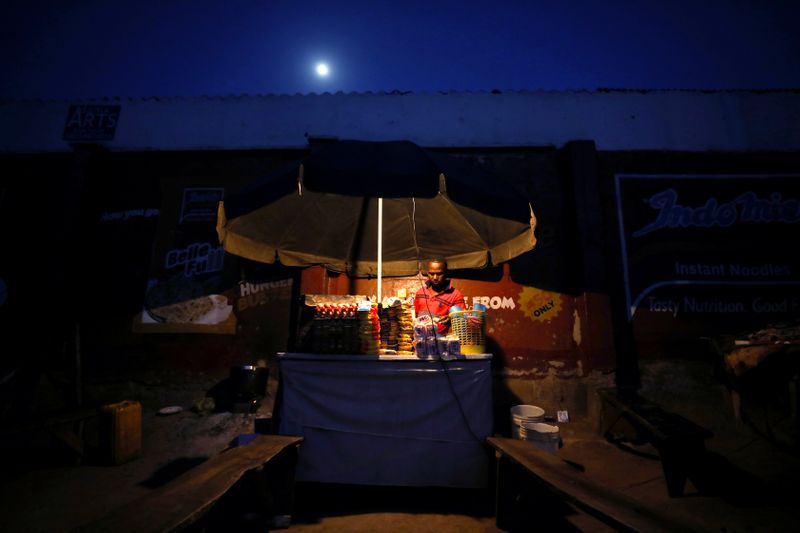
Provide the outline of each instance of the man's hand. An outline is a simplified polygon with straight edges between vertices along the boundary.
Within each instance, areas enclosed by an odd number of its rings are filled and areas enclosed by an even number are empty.
[[[450,325],[450,319],[449,315],[444,315],[439,318],[439,323],[447,327],[451,326]]]

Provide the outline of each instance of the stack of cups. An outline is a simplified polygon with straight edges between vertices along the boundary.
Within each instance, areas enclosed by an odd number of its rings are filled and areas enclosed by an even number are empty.
[[[511,407],[510,411],[511,417],[512,438],[517,439],[525,439],[521,434],[521,427],[523,422],[543,422],[545,413],[543,409],[537,406],[531,405],[518,405]]]

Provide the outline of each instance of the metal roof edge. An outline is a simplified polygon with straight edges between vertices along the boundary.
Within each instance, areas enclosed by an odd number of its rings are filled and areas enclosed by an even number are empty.
[[[105,96],[62,98],[0,98],[0,105],[26,103],[118,103],[139,101],[143,102],[162,101],[166,102],[185,101],[189,102],[204,101],[220,101],[253,100],[269,98],[303,97],[356,96],[402,96],[431,95],[452,96],[469,95],[500,95],[504,94],[523,95],[549,94],[553,95],[598,94],[620,93],[625,94],[636,93],[640,94],[663,93],[727,94],[732,93],[757,94],[776,94],[783,93],[800,94],[800,88],[769,88],[765,89],[753,88],[722,89],[682,88],[608,88],[602,87],[593,89],[497,89],[475,90],[432,90],[414,91],[406,90],[350,91],[295,93],[262,93],[252,94],[246,93],[222,95],[164,96]]]

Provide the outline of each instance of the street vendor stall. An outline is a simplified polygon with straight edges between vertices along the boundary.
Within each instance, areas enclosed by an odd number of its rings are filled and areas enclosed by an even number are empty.
[[[422,261],[440,257],[453,269],[482,268],[509,260],[535,247],[535,218],[530,204],[519,193],[463,159],[433,152],[406,141],[390,142],[341,141],[314,149],[306,158],[263,179],[218,205],[217,232],[226,251],[255,261],[296,266],[320,266],[355,277],[377,277],[377,296],[365,303],[363,296],[352,302],[315,302],[308,329],[301,324],[295,353],[279,353],[278,432],[305,436],[297,471],[297,480],[366,484],[481,487],[486,485],[489,452],[484,443],[492,428],[491,355],[482,353],[476,339],[440,339],[435,324],[422,324],[413,344],[403,302],[384,302],[381,292],[381,276],[413,276],[419,273]],[[485,310],[471,311],[474,315],[457,315],[463,330],[485,330]]]
[[[278,354],[280,377],[276,413],[278,433],[307,437],[298,463],[297,480],[382,485],[443,486],[477,488],[486,485],[488,456],[484,441],[493,428],[492,409],[491,355],[475,351],[485,351],[485,321],[476,316],[471,324],[472,336],[464,336],[465,346],[462,354],[460,339],[437,336],[435,324],[426,317],[413,318],[413,307],[408,299],[387,298],[378,306],[362,295],[305,295],[297,337],[299,350],[311,348],[311,352]]]

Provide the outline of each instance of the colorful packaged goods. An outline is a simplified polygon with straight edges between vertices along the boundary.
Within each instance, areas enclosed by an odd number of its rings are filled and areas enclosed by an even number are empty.
[[[413,355],[414,349],[413,300],[406,299],[401,302],[398,314],[398,355]]]
[[[311,345],[312,353],[359,353],[361,348],[357,318],[358,304],[342,303],[334,303],[330,304],[319,304],[315,306],[315,311]]]
[[[367,300],[363,302],[359,305],[357,313],[358,321],[358,332],[360,343],[360,349],[358,353],[365,354],[377,354],[380,343],[380,320],[378,314],[378,307]]]

